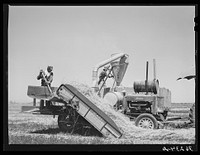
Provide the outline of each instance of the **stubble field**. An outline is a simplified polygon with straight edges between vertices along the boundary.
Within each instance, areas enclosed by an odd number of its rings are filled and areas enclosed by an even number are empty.
[[[133,121],[130,121],[127,117],[120,113],[115,111],[108,108],[108,105],[102,103],[98,105],[98,102],[103,102],[92,95],[89,89],[85,86],[81,86],[80,92],[82,88],[88,91],[84,91],[85,95],[107,114],[116,124],[119,128],[123,135],[120,139],[116,139],[101,137],[89,136],[77,135],[79,134],[72,135],[60,131],[57,124],[57,115],[54,119],[52,116],[44,115],[34,115],[30,113],[21,113],[21,106],[26,105],[32,105],[32,103],[27,103],[25,104],[12,102],[8,103],[8,140],[9,144],[195,144],[195,128],[187,124],[183,121],[178,120],[168,124],[165,128],[161,129],[150,130],[146,129],[142,129],[135,126]],[[193,104],[187,103],[189,104],[176,103],[171,105],[176,111],[184,109],[188,109]],[[170,116],[181,115],[187,117],[189,113],[171,113]],[[103,106],[105,107],[99,107],[99,105]]]
[[[149,131],[142,130],[138,132],[138,129],[132,132],[136,134],[130,138],[126,137],[122,137],[121,139],[114,139],[98,137],[87,136],[77,135],[69,135],[71,134],[61,132],[58,127],[57,122],[57,115],[54,119],[52,116],[44,115],[35,115],[28,113],[22,113],[20,107],[23,105],[33,105],[31,104],[9,103],[8,126],[9,144],[195,144],[195,128],[183,125],[186,123],[179,121],[175,121],[169,125],[168,125],[167,129],[160,129]]]

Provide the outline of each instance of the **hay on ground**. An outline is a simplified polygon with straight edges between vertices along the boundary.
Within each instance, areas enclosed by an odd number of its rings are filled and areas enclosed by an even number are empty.
[[[160,129],[150,130],[152,129],[146,129],[140,128],[135,126],[133,121],[129,121],[131,120],[125,115],[119,112],[114,110],[112,106],[108,103],[108,101],[104,99],[99,97],[93,90],[92,88],[85,84],[80,83],[76,82],[67,82],[72,85],[76,88],[83,94],[93,103],[107,115],[114,121],[122,133],[123,135],[122,139],[123,138],[127,139],[128,138],[151,139],[156,140],[171,139],[181,139],[179,140],[186,139],[195,139],[195,130],[194,128],[188,129],[178,129],[174,130]]]

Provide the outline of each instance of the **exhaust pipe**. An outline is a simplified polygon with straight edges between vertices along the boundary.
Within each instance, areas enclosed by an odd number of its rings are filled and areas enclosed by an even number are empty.
[[[153,68],[154,78],[154,82],[156,79],[156,63],[154,58],[153,61]]]
[[[159,82],[156,78],[156,71],[155,58],[153,61],[154,65],[153,70],[154,76],[153,74],[154,78],[153,76],[154,79],[152,80],[148,80],[148,64],[149,64],[147,60],[146,65],[146,79],[143,81],[136,82],[136,81],[134,82],[133,87],[134,91],[137,93],[142,92],[146,92],[147,95],[149,92],[153,92],[155,94],[159,94]]]
[[[148,60],[146,63],[146,75],[145,86],[146,94],[148,94]]]

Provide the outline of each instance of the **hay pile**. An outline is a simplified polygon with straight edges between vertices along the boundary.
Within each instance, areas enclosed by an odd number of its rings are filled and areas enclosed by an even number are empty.
[[[81,83],[75,82],[67,82],[72,85],[76,88],[83,94],[100,109],[114,121],[122,133],[123,135],[122,139],[125,138],[125,139],[132,138],[144,139],[153,140],[164,140],[162,139],[174,140],[172,139],[181,140],[188,139],[192,141],[195,140],[195,130],[194,128],[188,129],[179,129],[175,130],[159,129],[153,130],[147,129],[143,129],[135,126],[133,121],[131,121],[128,117],[123,114],[119,112],[114,110],[112,106],[107,102],[107,100],[101,98],[87,85]]]

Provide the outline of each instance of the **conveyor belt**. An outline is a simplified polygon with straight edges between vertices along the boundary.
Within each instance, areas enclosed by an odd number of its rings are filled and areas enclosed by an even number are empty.
[[[109,117],[95,105],[74,87],[68,84],[63,84],[56,90],[57,95],[65,101],[68,102],[70,99],[70,101],[78,103],[78,107],[77,112],[84,118],[93,126],[106,137],[111,136],[116,138],[120,138],[122,135],[118,128],[112,119]]]

